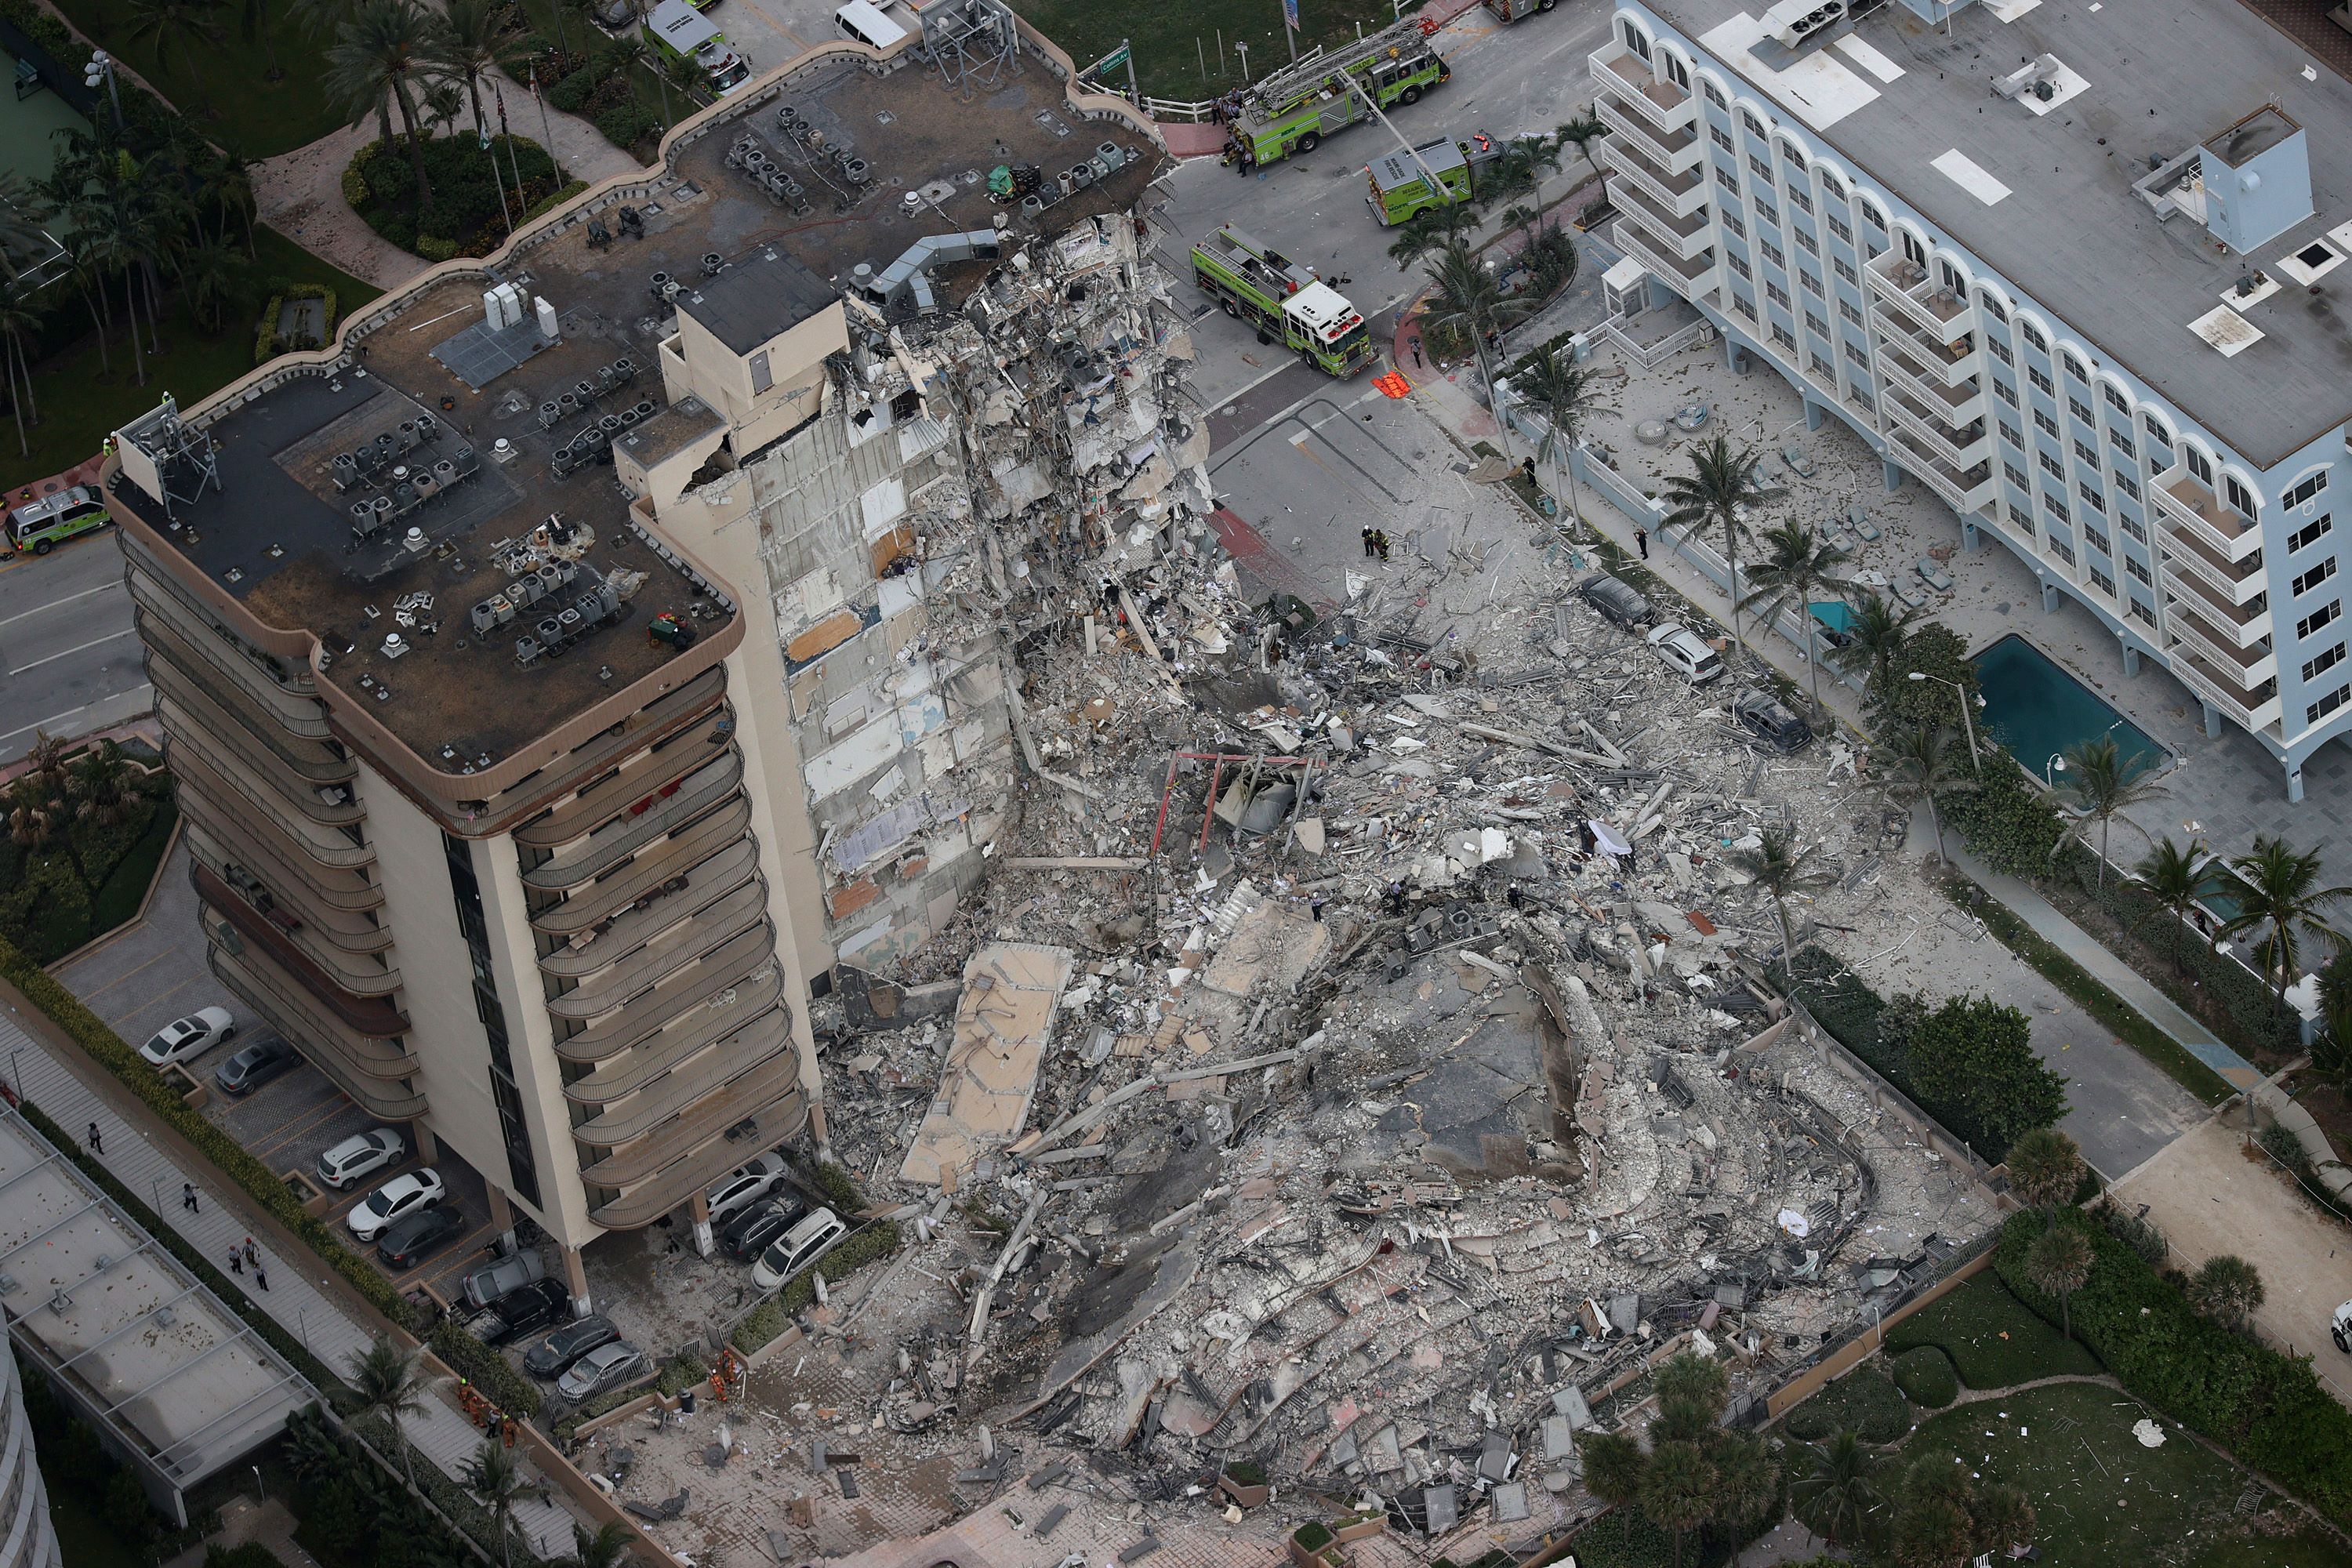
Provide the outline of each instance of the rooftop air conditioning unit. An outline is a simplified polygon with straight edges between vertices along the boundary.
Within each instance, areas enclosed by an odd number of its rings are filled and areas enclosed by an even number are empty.
[[[1764,19],[1766,30],[1781,44],[1792,48],[1811,36],[1844,18],[1848,13],[1847,0],[1783,0],[1767,12]]]
[[[2061,64],[2054,55],[2045,53],[2028,64],[1995,80],[1995,89],[2000,96],[2014,101],[2030,93],[2045,100],[2053,95],[2053,85],[2061,71]]]

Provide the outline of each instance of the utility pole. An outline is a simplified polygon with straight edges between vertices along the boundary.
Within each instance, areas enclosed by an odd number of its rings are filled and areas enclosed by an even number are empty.
[[[1139,111],[1143,109],[1143,100],[1138,87],[1130,39],[1123,39],[1121,47],[1127,57],[1125,63],[1129,89],[1129,97]]]
[[[1286,34],[1286,40],[1289,50],[1290,63],[1297,64],[1296,32],[1298,25],[1297,0],[1282,0],[1282,7]]]

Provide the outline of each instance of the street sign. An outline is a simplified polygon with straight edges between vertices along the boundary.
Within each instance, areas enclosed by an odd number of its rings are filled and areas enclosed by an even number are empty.
[[[1087,76],[1097,76],[1126,64],[1130,57],[1131,49],[1129,44],[1124,43],[1080,74]]]

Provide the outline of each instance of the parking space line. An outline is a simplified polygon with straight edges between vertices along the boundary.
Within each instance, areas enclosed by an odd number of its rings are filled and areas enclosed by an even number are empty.
[[[338,1089],[335,1099],[313,1109],[307,1118],[286,1129],[283,1136],[268,1144],[248,1146],[250,1152],[257,1156],[272,1153],[296,1141],[322,1122],[331,1121],[352,1102]]]
[[[202,976],[192,976],[178,984],[142,1001],[110,1021],[110,1025],[119,1028],[121,1024],[146,1008],[151,1007],[187,989],[197,983]]]
[[[34,660],[7,671],[10,676],[19,675],[54,661],[134,634],[136,627],[126,627],[117,632],[105,635],[76,646]]]
[[[88,989],[75,988],[86,1005],[90,999],[136,975],[152,965],[175,954],[169,951],[158,952],[151,958],[97,986]]]
[[[121,579],[102,583],[96,586],[48,601],[26,611],[0,618],[0,626],[5,626],[21,620],[95,595],[123,588],[125,584]]]

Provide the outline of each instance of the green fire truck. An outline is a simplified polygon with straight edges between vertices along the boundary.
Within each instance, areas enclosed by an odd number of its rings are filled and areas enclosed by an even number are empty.
[[[1471,200],[1486,177],[1486,171],[1502,157],[1503,146],[1482,132],[1466,140],[1444,138],[1415,147],[1410,154],[1398,151],[1373,161],[1368,167],[1368,202],[1377,221],[1385,226],[1398,226],[1423,211],[1444,205]],[[1428,175],[1434,174],[1443,190],[1433,189]]]
[[[1318,50],[1260,80],[1242,94],[1238,111],[1228,128],[1226,160],[1248,168],[1315,149],[1326,136],[1370,116],[1359,87],[1382,109],[1416,102],[1426,90],[1449,79],[1451,71],[1414,18],[1406,18],[1363,38],[1333,48]]]
[[[1191,249],[1195,284],[1216,300],[1226,313],[1256,327],[1265,341],[1278,341],[1325,373],[1342,379],[1351,376],[1371,362],[1375,351],[1367,322],[1344,296],[1322,282],[1313,271],[1229,225]]]

